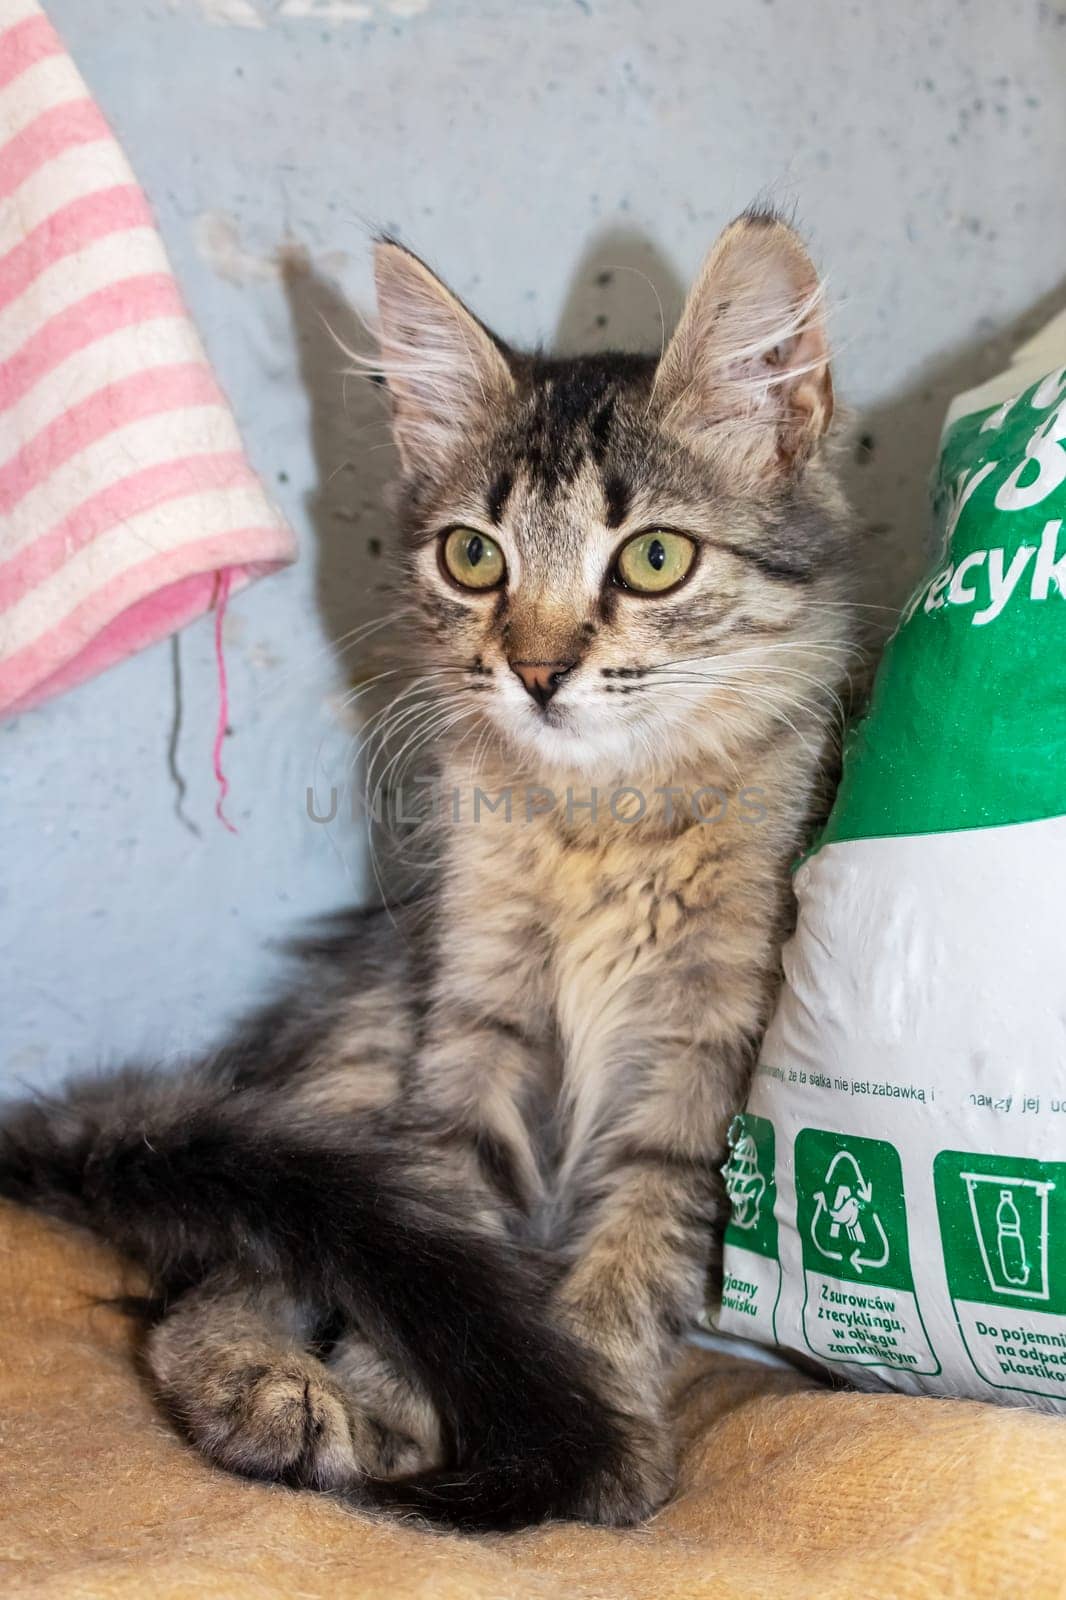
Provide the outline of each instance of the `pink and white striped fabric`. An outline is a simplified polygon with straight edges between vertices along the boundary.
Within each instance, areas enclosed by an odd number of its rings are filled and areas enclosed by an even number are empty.
[[[37,0],[0,0],[0,714],[25,710],[164,636],[210,607],[215,597],[295,558],[292,532],[267,500],[244,455],[235,424],[185,309],[144,197],[119,146]]]

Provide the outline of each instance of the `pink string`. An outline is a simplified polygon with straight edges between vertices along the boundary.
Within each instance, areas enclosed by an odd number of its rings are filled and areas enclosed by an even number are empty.
[[[223,628],[231,581],[231,569],[223,569],[218,572],[214,599],[215,621],[214,642],[219,694],[219,710],[213,749],[213,768],[218,790],[215,812],[218,819],[230,833],[237,834],[238,830],[225,815],[224,804],[230,787],[223,770],[222,759],[223,743],[228,729],[228,690],[223,643]]]

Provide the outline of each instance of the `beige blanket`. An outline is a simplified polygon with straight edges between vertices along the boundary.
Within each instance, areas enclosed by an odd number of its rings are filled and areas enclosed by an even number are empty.
[[[121,1313],[94,1302],[134,1285],[114,1258],[77,1235],[0,1206],[0,1595],[61,1600],[175,1600],[204,1595],[219,1600],[563,1600],[794,1600],[987,1600],[1058,1600],[1066,1595],[1066,1421],[972,1403],[826,1392],[799,1377],[719,1356],[697,1354],[678,1391],[683,1474],[677,1497],[644,1529],[622,1533],[562,1524],[509,1538],[463,1539],[354,1513],[310,1494],[243,1482],[205,1465],[160,1419],[134,1370],[131,1328]]]

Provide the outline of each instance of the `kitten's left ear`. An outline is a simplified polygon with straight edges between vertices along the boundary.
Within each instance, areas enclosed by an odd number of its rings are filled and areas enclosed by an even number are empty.
[[[831,423],[834,404],[819,277],[795,230],[770,213],[748,213],[729,226],[710,252],[690,293],[679,324],[660,365],[654,386],[664,423],[703,438],[718,460],[748,482],[799,473]]]
[[[515,385],[502,349],[489,332],[416,256],[391,240],[380,240],[374,250],[381,369],[393,403],[393,432],[405,471],[413,472],[442,465],[474,427],[489,418]]]

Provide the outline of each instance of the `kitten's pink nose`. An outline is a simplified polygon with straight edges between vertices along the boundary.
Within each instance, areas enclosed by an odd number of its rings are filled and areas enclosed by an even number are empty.
[[[563,661],[541,662],[509,661],[511,668],[521,680],[528,693],[542,710],[547,705],[576,663]]]

